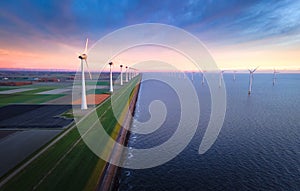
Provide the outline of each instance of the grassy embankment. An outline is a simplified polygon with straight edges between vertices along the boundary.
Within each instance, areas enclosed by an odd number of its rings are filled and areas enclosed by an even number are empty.
[[[4,185],[0,190],[42,190],[94,190],[106,164],[106,162],[98,158],[86,145],[82,139],[76,128],[75,128],[34,161],[21,172]],[[98,115],[101,122],[107,133],[114,139],[117,137],[120,127],[114,115],[118,118],[122,115],[125,106],[130,101],[122,99],[124,95],[132,93],[135,86],[139,81],[139,77],[133,80],[113,95],[117,97],[115,99],[115,104],[119,106],[117,110],[112,111],[111,104],[111,98],[109,98],[98,107],[95,111]],[[90,133],[95,129],[98,129],[94,125],[95,119],[94,120],[91,114],[81,121]],[[107,144],[100,139],[99,137],[99,144]]]

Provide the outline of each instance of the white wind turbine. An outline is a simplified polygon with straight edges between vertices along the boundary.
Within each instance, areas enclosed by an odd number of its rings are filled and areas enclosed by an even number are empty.
[[[250,95],[252,91],[253,76],[254,72],[258,69],[259,66],[257,67],[253,70],[251,70],[249,69],[250,74],[249,77],[249,84],[248,95]]]
[[[86,92],[85,81],[85,77],[84,64],[83,62],[85,61],[87,69],[88,69],[87,56],[88,39],[86,39],[86,43],[85,48],[82,54],[78,53],[78,57],[81,61],[81,71],[82,87],[82,93],[81,108],[82,110],[86,110],[87,108]],[[91,80],[92,78],[91,73],[88,70],[90,78]]]
[[[123,69],[122,71],[123,66],[121,63],[120,68],[120,84],[122,87],[123,83]]]
[[[131,69],[132,68],[128,67],[128,70],[129,82],[132,78],[132,74]]]
[[[276,74],[280,72],[277,72],[274,67],[273,78],[273,87],[275,85],[276,79]]]
[[[222,84],[223,74],[225,71],[223,69],[219,74],[219,88],[221,88]]]
[[[112,74],[112,68],[113,62],[109,62],[110,70],[110,90],[111,94],[113,91],[113,87]]]
[[[206,71],[202,71],[202,84],[203,86],[205,82],[205,78],[204,73]]]
[[[233,73],[233,79],[235,82],[236,78],[236,72],[238,71],[234,70]]]
[[[126,75],[125,78],[125,82],[128,82],[128,66],[124,67],[126,68],[126,72],[125,70],[126,74],[124,75]]]

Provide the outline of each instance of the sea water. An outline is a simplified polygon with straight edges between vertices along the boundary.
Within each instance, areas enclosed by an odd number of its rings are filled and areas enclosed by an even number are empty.
[[[121,169],[119,190],[123,191],[128,190],[140,191],[145,190],[171,190],[193,190],[197,191],[206,190],[300,190],[300,74],[277,74],[277,81],[273,87],[272,82],[273,74],[254,74],[252,95],[248,97],[248,90],[249,74],[237,74],[234,82],[232,74],[224,74],[224,79],[226,87],[227,106],[224,123],[220,133],[215,143],[206,153],[199,155],[198,150],[209,121],[210,116],[211,98],[208,84],[201,85],[201,75],[195,74],[192,82],[198,95],[201,111],[199,123],[197,131],[190,143],[180,154],[165,164],[156,167],[145,169]],[[135,119],[141,122],[145,122],[151,118],[149,111],[149,104],[154,100],[161,100],[168,110],[166,118],[161,127],[152,133],[148,134],[131,133],[128,142],[128,146],[137,149],[154,147],[163,143],[169,139],[175,131],[180,118],[180,101],[174,90],[166,84],[155,80],[142,82],[136,107]],[[124,160],[129,163],[133,156],[129,153]],[[188,74],[190,80],[192,74]]]

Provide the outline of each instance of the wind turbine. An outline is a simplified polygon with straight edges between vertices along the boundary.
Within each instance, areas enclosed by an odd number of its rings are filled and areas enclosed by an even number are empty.
[[[276,79],[276,74],[280,72],[277,72],[274,67],[273,78],[273,87],[275,85]]]
[[[128,67],[128,70],[129,82],[132,78],[132,72],[130,67]]]
[[[222,84],[223,74],[225,71],[223,69],[219,74],[219,88],[221,88]]]
[[[111,94],[113,91],[113,87],[112,74],[112,68],[113,62],[109,62],[110,70],[110,90]]]
[[[194,72],[192,72],[191,75],[191,80],[194,81]]]
[[[202,71],[202,85],[204,85],[205,81],[204,72],[206,71]]]
[[[249,77],[249,84],[248,95],[250,95],[252,90],[253,76],[254,72],[258,69],[259,66],[257,67],[253,70],[251,70],[249,69],[250,74]]]
[[[125,74],[126,76],[125,79],[126,77],[125,82],[128,82],[128,66],[124,67],[126,68],[126,74]]]
[[[123,83],[123,70],[122,72],[123,65],[121,63],[120,68],[120,72],[121,72],[120,77],[121,79],[120,84],[122,87]]]
[[[233,73],[233,79],[235,82],[236,78],[236,72],[238,71],[234,70]]]
[[[87,37],[86,42],[85,48],[82,54],[78,53],[78,57],[81,61],[81,71],[82,87],[82,93],[81,108],[82,110],[86,110],[87,108],[86,92],[85,81],[85,77],[84,64],[83,62],[85,61],[87,69],[88,69],[87,56],[88,39]],[[92,78],[91,73],[88,70],[90,78],[91,80]]]

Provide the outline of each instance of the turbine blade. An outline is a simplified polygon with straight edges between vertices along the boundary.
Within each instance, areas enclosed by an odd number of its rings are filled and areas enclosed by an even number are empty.
[[[88,39],[87,37],[86,42],[85,48],[83,53],[86,54],[88,49]]]
[[[257,67],[252,71],[254,72],[261,66],[257,66],[259,67]]]
[[[92,79],[91,72],[90,74],[88,63],[86,59],[85,61],[89,75],[91,80],[92,80]]]

